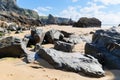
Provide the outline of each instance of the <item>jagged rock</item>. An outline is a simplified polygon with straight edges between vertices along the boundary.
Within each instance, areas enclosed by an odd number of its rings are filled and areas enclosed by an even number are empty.
[[[24,43],[23,43],[21,39],[13,37],[6,37],[8,38],[4,38],[0,39],[0,58],[7,57],[20,57],[26,54],[26,47]]]
[[[78,72],[82,72],[87,75],[89,76],[100,77],[104,75],[105,74],[102,68],[101,64],[98,63],[97,59],[93,58],[92,56],[86,55],[87,56],[80,54],[82,53],[67,53],[59,51],[52,49],[48,49],[42,48],[44,49],[40,49],[38,52],[39,56],[46,60],[47,61],[55,67],[55,68],[60,69],[64,69],[69,71]]]
[[[113,27],[113,28],[106,30],[98,30],[94,33],[93,38],[91,45],[92,46],[86,46],[85,52],[88,54],[90,54],[97,58],[96,56],[99,56],[98,60],[102,62],[99,63],[103,63],[104,61],[104,66],[105,66],[110,69],[120,69],[120,44],[119,46],[120,42],[120,30],[119,26],[117,29],[117,27]],[[94,48],[93,46],[94,44]]]
[[[41,29],[32,29],[31,31],[31,35],[26,35],[25,37],[29,39],[28,46],[32,45],[36,45],[37,43],[42,44],[45,34],[43,30]]]
[[[74,47],[74,44],[64,42],[60,41],[56,41],[54,44],[54,49],[61,51],[68,52],[72,52]]]
[[[62,40],[64,36],[59,30],[55,30],[53,29],[49,31],[47,33],[46,31],[45,38],[44,39],[46,43],[54,43],[55,41]]]

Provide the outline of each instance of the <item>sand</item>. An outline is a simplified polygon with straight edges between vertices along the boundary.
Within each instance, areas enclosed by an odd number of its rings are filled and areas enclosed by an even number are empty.
[[[54,69],[50,64],[45,61],[41,59],[40,58],[39,62],[35,62],[33,63],[27,64],[24,62],[24,58],[19,59],[17,58],[2,58],[4,59],[0,59],[0,80],[119,80],[120,78],[120,71],[118,70],[105,70],[106,74],[106,76],[101,78],[94,78],[88,77],[80,73],[66,72],[67,71],[58,70]],[[63,30],[69,32],[71,32],[77,34],[87,34],[92,31],[94,31],[99,29],[101,28],[71,28],[71,26],[63,26],[52,25],[44,27],[39,27],[45,31],[47,31],[53,28],[56,29]],[[23,38],[25,34],[29,34],[31,32],[29,31],[25,31],[22,33],[18,34],[14,34],[14,32],[12,32],[12,33],[8,35],[8,34],[5,36],[15,36],[21,38]],[[75,50],[80,52],[84,52],[84,47],[85,43],[81,43],[76,46]],[[52,47],[54,46],[52,44],[48,44],[46,45],[43,46],[49,48]]]

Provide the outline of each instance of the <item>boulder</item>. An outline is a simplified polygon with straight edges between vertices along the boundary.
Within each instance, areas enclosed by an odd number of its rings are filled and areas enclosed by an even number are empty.
[[[28,46],[32,45],[36,45],[37,43],[42,44],[45,34],[43,30],[41,29],[32,29],[31,31],[31,35],[26,35],[25,37],[29,39]]]
[[[66,42],[74,44],[77,44],[82,42],[82,38],[81,40],[80,36],[74,35],[70,35],[70,37],[66,39]],[[65,38],[64,37],[64,39],[65,39]]]
[[[81,28],[86,27],[101,27],[102,22],[98,19],[93,17],[94,18],[81,17],[78,21],[73,24],[73,27],[83,27]]]
[[[44,40],[45,40],[45,43],[54,43],[55,41],[62,40],[64,36],[59,30],[51,29],[53,30],[51,30],[47,32],[46,32]]]
[[[46,61],[55,67],[55,68],[69,71],[78,72],[82,72],[88,76],[99,77],[104,76],[105,73],[102,68],[101,64],[98,64],[100,63],[96,60],[98,59],[96,59],[91,56],[87,55],[83,55],[80,53],[67,53],[59,51],[52,49],[41,48],[38,52],[39,56],[46,60]]]
[[[74,47],[74,44],[64,42],[60,41],[56,41],[54,44],[54,49],[61,51],[68,52],[72,52]]]
[[[106,30],[98,30],[94,33],[93,37],[92,42],[91,44],[86,44],[85,51],[85,53],[93,55],[94,57],[99,58],[97,59],[102,62],[99,63],[103,63],[104,61],[104,66],[105,66],[110,69],[120,69],[120,64],[119,66],[120,62],[120,28],[118,27],[114,27]],[[97,56],[99,55],[99,57],[96,57]]]
[[[26,47],[24,43],[23,43],[21,39],[13,37],[6,37],[8,38],[4,38],[0,39],[0,58],[7,57],[21,57],[25,55],[26,55]]]

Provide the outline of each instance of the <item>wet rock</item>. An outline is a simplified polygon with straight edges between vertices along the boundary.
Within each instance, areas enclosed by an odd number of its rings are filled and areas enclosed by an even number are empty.
[[[61,51],[68,52],[72,52],[74,47],[74,44],[64,42],[60,41],[56,41],[54,44],[54,49]]]
[[[104,75],[105,74],[102,68],[101,64],[98,64],[100,63],[96,60],[98,59],[96,59],[91,56],[87,55],[83,55],[79,53],[67,53],[59,51],[52,49],[48,49],[42,48],[44,49],[40,49],[38,52],[39,56],[46,60],[47,61],[51,64],[56,68],[58,69],[62,69],[75,72],[82,72],[88,76],[100,77]]]

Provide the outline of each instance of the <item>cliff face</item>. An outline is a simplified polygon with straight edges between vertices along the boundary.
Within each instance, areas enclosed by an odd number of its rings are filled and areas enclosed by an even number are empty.
[[[38,13],[32,10],[26,9],[21,8],[17,6],[16,0],[0,0],[0,20],[5,21],[11,22],[9,21],[14,22],[18,23],[16,24],[27,25],[36,25],[38,26],[42,23],[39,21],[39,17]]]

